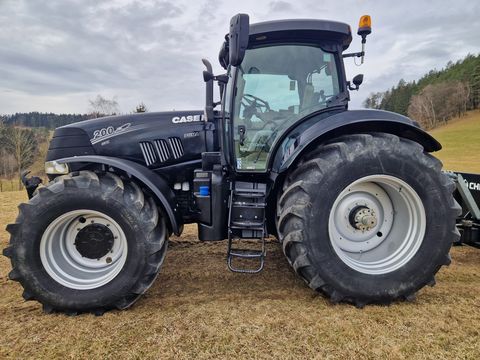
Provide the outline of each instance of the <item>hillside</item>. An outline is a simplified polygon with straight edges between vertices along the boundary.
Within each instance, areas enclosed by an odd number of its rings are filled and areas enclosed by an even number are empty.
[[[453,64],[452,60],[441,70],[433,69],[427,72],[418,80],[408,81],[400,79],[397,85],[383,92],[371,93],[364,102],[364,107],[386,110],[406,115],[416,120],[426,129],[433,129],[452,119],[461,115],[468,111],[480,108],[480,55],[469,55]]]
[[[465,172],[480,173],[480,110],[470,112],[465,116],[451,120],[447,125],[441,126],[429,132],[442,144],[443,149],[434,155],[442,160],[444,165],[444,169]]]

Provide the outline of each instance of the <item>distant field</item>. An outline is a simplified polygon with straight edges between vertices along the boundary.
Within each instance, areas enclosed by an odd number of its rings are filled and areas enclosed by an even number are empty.
[[[453,120],[446,125],[439,128],[435,129],[430,132],[444,146],[440,152],[433,154],[442,160],[445,169],[466,172],[480,173],[480,111],[474,111],[469,113],[464,117]]]

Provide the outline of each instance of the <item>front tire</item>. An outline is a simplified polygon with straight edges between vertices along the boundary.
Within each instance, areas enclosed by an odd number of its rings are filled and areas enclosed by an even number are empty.
[[[20,204],[16,223],[8,225],[7,230],[11,233],[10,246],[4,249],[4,255],[11,259],[12,267],[9,278],[21,283],[24,289],[23,297],[27,300],[38,300],[46,312],[56,311],[71,314],[89,312],[100,314],[108,310],[128,308],[150,287],[157,275],[164,259],[167,247],[168,231],[164,220],[152,198],[146,197],[135,181],[124,180],[112,173],[99,174],[89,171],[82,171],[57,178],[39,191],[27,204]]]
[[[286,178],[277,209],[277,226],[284,252],[290,264],[312,289],[323,292],[334,302],[346,301],[361,307],[368,303],[388,304],[396,300],[413,299],[415,292],[428,284],[434,286],[434,277],[441,266],[450,264],[449,249],[459,236],[454,224],[460,208],[452,196],[454,184],[441,170],[441,163],[422,149],[417,143],[388,134],[376,133],[345,136],[321,147],[304,156]]]

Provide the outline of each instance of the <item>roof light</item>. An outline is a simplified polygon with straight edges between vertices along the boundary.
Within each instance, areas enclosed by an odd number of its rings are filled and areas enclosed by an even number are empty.
[[[363,37],[371,33],[371,17],[368,15],[362,15],[359,22],[359,27],[357,33],[357,34],[362,36]]]

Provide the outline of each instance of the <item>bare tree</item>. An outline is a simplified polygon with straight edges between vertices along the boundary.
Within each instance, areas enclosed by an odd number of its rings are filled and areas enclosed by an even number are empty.
[[[146,106],[142,101],[141,103],[137,105],[134,112],[139,113],[141,113],[148,112],[148,108]]]
[[[90,113],[96,118],[110,115],[114,115],[119,113],[119,105],[115,97],[108,99],[98,94],[95,99],[90,99],[89,101]]]
[[[448,122],[452,117],[460,116],[466,112],[470,95],[470,90],[469,85],[458,81],[452,82],[444,82],[433,85],[431,84],[427,86],[417,95],[412,96],[408,109],[408,115],[418,121],[425,129],[431,129],[439,125]]]
[[[3,139],[5,151],[13,156],[17,173],[18,173],[19,183],[21,183],[20,177],[22,170],[33,164],[38,150],[38,143],[35,134],[32,130],[9,126],[3,130],[4,135]]]
[[[433,127],[432,121],[431,110],[431,105],[426,96],[422,94],[412,96],[408,109],[408,115],[412,118],[419,122],[422,127],[426,129],[429,129]]]

